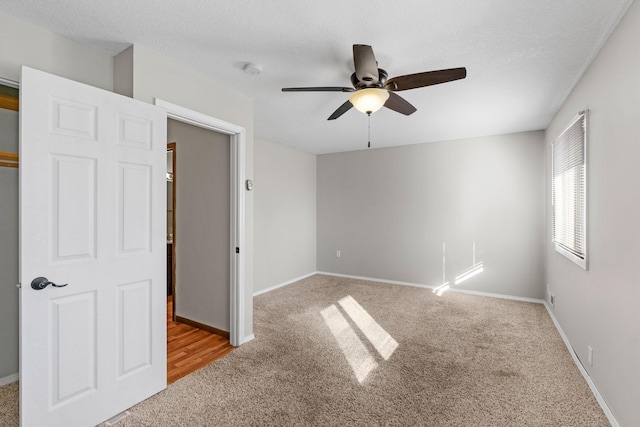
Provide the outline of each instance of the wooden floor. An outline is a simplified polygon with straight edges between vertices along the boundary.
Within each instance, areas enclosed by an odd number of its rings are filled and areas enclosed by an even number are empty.
[[[227,338],[184,324],[172,322],[172,297],[168,297],[167,304],[167,380],[169,384],[227,355],[234,349]]]

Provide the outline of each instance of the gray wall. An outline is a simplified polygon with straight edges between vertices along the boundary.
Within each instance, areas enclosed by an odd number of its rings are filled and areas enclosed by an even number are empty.
[[[20,65],[25,65],[100,88],[112,91],[113,83],[113,58],[109,55],[90,48],[4,13],[0,11],[0,77],[16,81],[20,80]]]
[[[0,133],[0,152],[5,152],[18,154],[18,125],[19,113],[16,111],[0,108],[0,129],[3,129]]]
[[[124,96],[133,97],[133,84],[134,62],[134,47],[132,45],[114,57],[113,64],[113,91]]]
[[[230,318],[230,137],[225,135],[169,119],[167,128],[168,142],[176,142],[174,179],[176,184],[176,229],[174,235],[176,258],[176,315],[229,332]]]
[[[0,167],[0,234],[1,238],[0,253],[0,379],[18,373],[18,290],[15,286],[18,282],[18,168]],[[18,154],[18,112],[0,109],[0,151]]]
[[[0,77],[15,81],[20,80],[20,65],[25,65],[108,90],[113,88],[113,57],[104,54],[4,13],[0,12]],[[18,303],[16,285],[18,278],[18,225],[17,212],[18,173],[16,169],[0,168],[0,195],[2,202],[0,209],[0,232],[3,240],[0,248],[0,379],[18,373]],[[13,117],[7,122],[4,118],[0,124],[0,137],[12,139],[9,144],[14,145],[17,154],[17,113],[13,113]],[[7,147],[3,141],[2,146]]]
[[[255,251],[254,292],[263,290],[316,271],[316,156],[263,140],[255,139],[255,186],[253,191],[255,200]]]
[[[640,3],[635,1],[550,125],[546,133],[547,151],[547,191],[550,192],[549,169],[549,144],[565,127],[577,112],[586,108],[590,110],[588,136],[588,247],[590,262],[589,270],[585,271],[555,252],[551,244],[551,222],[547,221],[545,239],[546,243],[547,282],[556,300],[554,313],[580,359],[621,426],[640,426],[640,266],[640,199],[639,182],[640,136],[638,125],[640,121],[640,48]],[[587,346],[593,347],[593,367],[587,363]],[[551,206],[547,202],[547,217],[551,218]]]
[[[544,162],[544,132],[529,132],[509,135],[334,154],[318,156],[318,270],[323,271],[428,285],[439,285],[447,281],[455,288],[533,298],[543,298]],[[482,262],[483,272],[458,285],[454,285],[455,278],[474,265],[473,249],[475,244],[475,264]],[[336,257],[336,250],[341,250],[341,258]]]

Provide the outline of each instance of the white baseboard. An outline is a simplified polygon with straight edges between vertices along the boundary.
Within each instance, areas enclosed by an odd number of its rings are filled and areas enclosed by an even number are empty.
[[[408,282],[397,281],[375,278],[340,274],[336,273],[322,272],[317,272],[317,274],[339,277],[378,282],[398,285],[422,288],[435,290],[437,286],[428,285]],[[544,299],[539,299],[531,298],[492,293],[462,289],[458,289],[451,287],[445,292],[452,292],[497,298],[536,303],[540,304],[544,304]]]
[[[2,378],[0,378],[0,386],[3,386],[14,382],[19,380],[19,375],[20,374],[16,373]]]
[[[242,345],[246,343],[255,339],[255,335],[253,334],[251,334],[243,338],[239,345]]]
[[[586,381],[595,397],[609,421],[612,427],[620,427],[612,412],[601,395],[599,391],[577,356],[568,338],[561,327],[554,314],[547,302],[545,300],[544,305],[557,330],[564,342],[575,364]]]
[[[274,290],[285,286],[314,275],[318,273],[316,272],[312,272],[307,274],[291,280],[287,281],[265,289],[254,292],[253,295],[254,297]]]

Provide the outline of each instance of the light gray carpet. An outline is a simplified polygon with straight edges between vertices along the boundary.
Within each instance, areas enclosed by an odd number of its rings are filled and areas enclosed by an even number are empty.
[[[0,426],[6,427],[17,426],[19,418],[18,391],[18,381],[10,384],[0,387]]]
[[[131,414],[116,426],[159,426],[300,425],[495,426],[609,426],[606,418],[572,360],[543,305],[453,293],[436,296],[430,290],[317,275],[255,298],[255,340],[242,346],[223,359],[171,385],[164,391],[131,409]]]

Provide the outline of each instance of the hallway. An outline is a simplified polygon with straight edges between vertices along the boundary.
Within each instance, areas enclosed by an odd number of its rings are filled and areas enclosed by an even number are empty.
[[[229,354],[235,348],[229,344],[229,339],[188,325],[172,321],[172,296],[167,298],[167,383],[170,384],[187,375]]]

